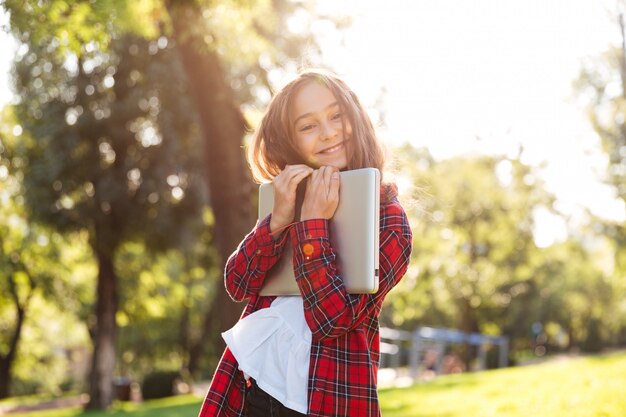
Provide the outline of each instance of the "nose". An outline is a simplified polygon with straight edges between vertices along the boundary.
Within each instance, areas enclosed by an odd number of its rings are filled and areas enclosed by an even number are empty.
[[[337,127],[332,124],[334,123],[324,122],[323,122],[321,126],[322,130],[321,131],[321,139],[325,141],[334,138],[337,134]]]

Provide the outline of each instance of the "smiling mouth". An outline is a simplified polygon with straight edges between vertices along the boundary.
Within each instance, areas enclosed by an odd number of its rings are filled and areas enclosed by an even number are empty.
[[[318,154],[330,154],[335,152],[342,148],[344,146],[344,142],[340,142],[340,143],[332,147],[325,149],[322,151],[318,152]]]

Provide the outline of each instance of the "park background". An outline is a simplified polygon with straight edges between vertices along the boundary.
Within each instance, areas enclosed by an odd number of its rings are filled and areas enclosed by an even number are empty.
[[[339,72],[361,97],[395,158],[395,175],[414,230],[414,253],[407,276],[388,298],[380,320],[384,326],[408,331],[427,325],[510,338],[510,364],[562,354],[601,354],[626,346],[626,284],[624,273],[626,174],[626,132],[624,128],[624,46],[620,18],[624,5],[616,1],[336,1],[77,1],[4,1],[2,8],[0,164],[0,397],[40,394],[89,393],[86,408],[108,409],[115,397],[114,384],[122,380],[166,387],[174,374],[187,384],[209,380],[223,346],[218,334],[232,325],[243,306],[231,303],[220,282],[223,261],[255,223],[255,188],[248,176],[242,149],[272,93],[305,66],[322,66]],[[470,370],[476,354],[463,345],[456,352]]]

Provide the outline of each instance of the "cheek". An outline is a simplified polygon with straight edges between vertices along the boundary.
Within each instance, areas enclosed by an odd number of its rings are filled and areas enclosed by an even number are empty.
[[[350,123],[348,121],[345,126],[345,129],[344,134],[347,139],[351,138],[352,134],[352,128]]]
[[[308,154],[312,153],[315,143],[313,139],[313,135],[304,133],[298,133],[295,137],[295,144],[298,150],[303,154]]]

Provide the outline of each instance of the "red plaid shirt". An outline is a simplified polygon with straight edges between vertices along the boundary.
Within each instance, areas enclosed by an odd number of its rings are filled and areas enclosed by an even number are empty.
[[[395,198],[380,209],[380,280],[378,293],[372,294],[348,294],[336,269],[334,252],[330,244],[328,220],[313,219],[295,223],[289,232],[293,246],[296,279],[303,298],[305,318],[312,333],[312,340],[308,386],[308,416],[344,416],[367,417],[380,415],[376,386],[379,361],[379,327],[378,318],[385,296],[400,280],[408,266],[412,245],[412,233],[404,210]],[[274,265],[281,255],[286,239],[273,240],[270,235],[269,215],[249,233],[228,260],[225,270],[225,284],[228,292],[235,301],[250,300],[242,316],[246,316],[257,310],[268,307],[275,298],[259,296],[266,272]],[[230,417],[244,417],[245,380],[232,353],[226,348],[199,413],[199,417],[225,416]],[[314,248],[307,247],[306,255],[302,248],[308,243]]]

